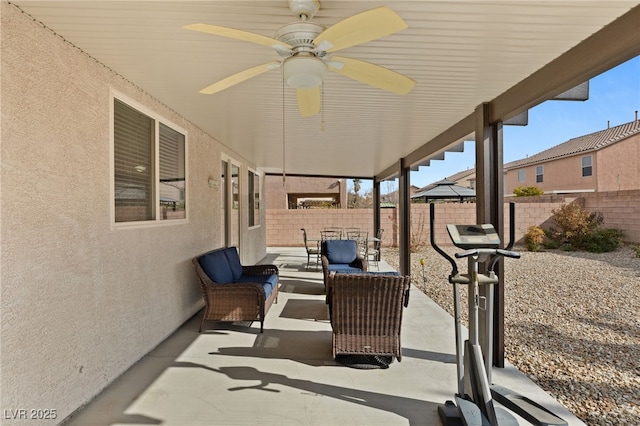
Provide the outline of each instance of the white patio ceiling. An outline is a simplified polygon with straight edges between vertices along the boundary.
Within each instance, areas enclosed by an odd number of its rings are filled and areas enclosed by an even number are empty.
[[[286,174],[299,174],[364,177],[377,175],[421,147],[425,144],[473,112],[477,105],[494,99],[640,3],[636,1],[520,1],[321,1],[321,9],[312,21],[327,27],[349,16],[384,4],[394,9],[410,27],[397,34],[340,51],[340,55],[372,62],[412,77],[418,84],[408,96],[390,94],[330,72],[324,83],[324,114],[302,119],[296,108],[294,88],[284,88],[284,124],[282,77],[276,69],[214,95],[202,95],[197,92],[213,82],[247,68],[280,58],[268,47],[182,29],[185,24],[200,22],[245,30],[272,37],[279,27],[295,21],[286,1],[72,1],[15,1],[11,2],[79,48],[176,111],[228,147],[252,161],[266,172],[280,173],[283,167],[283,138],[285,142]]]

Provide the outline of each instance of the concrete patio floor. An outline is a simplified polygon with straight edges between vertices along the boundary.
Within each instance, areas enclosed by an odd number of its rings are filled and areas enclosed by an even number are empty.
[[[440,425],[436,407],[452,397],[456,390],[454,330],[452,317],[416,288],[412,287],[409,305],[404,312],[402,337],[403,357],[401,362],[394,361],[388,369],[362,370],[345,367],[335,362],[331,355],[331,331],[325,302],[321,271],[305,270],[306,254],[303,248],[270,248],[262,263],[272,263],[280,267],[280,297],[266,317],[264,334],[260,334],[258,322],[251,325],[208,323],[211,329],[199,334],[200,313],[193,317],[67,422],[71,425],[250,425]],[[585,425],[514,368],[510,366],[504,369],[494,369],[492,381],[522,393],[551,409],[571,425]],[[391,270],[383,261],[379,270]]]

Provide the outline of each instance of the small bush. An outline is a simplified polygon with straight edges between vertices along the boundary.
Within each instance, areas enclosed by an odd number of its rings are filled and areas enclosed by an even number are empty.
[[[540,250],[544,241],[545,237],[545,231],[538,226],[534,225],[529,227],[525,236],[525,243],[528,251],[536,252]]]
[[[584,237],[582,243],[586,251],[599,253],[606,252],[610,252],[616,250],[622,242],[623,234],[621,230],[610,228],[606,228],[604,229],[598,229]]]
[[[563,205],[558,209],[551,210],[553,214],[552,219],[558,225],[560,229],[551,228],[548,235],[552,241],[559,246],[564,246],[564,250],[584,250],[592,252],[607,252],[616,250],[622,242],[623,233],[619,229],[607,228],[601,228],[604,218],[600,212],[591,213],[585,210],[583,206],[577,203],[570,203],[572,204]]]
[[[582,243],[585,237],[598,228],[603,221],[603,217],[601,213],[591,213],[587,211],[578,203],[564,204],[558,209],[552,210],[552,219],[560,228],[559,230],[551,229],[552,238],[563,242],[565,241],[575,248],[579,249],[583,248]]]
[[[514,192],[515,196],[519,197],[534,196],[543,195],[544,191],[538,187],[536,186],[531,186],[527,187],[519,186],[521,187],[516,187],[513,192]]]
[[[640,245],[632,245],[631,247],[634,252],[636,257],[640,258]]]

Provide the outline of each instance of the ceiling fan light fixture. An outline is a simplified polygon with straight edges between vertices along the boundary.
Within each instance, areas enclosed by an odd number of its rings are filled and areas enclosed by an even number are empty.
[[[317,87],[321,85],[327,73],[327,66],[322,60],[312,55],[296,55],[285,60],[283,64],[283,75],[285,80],[290,87],[299,88],[310,88]]]

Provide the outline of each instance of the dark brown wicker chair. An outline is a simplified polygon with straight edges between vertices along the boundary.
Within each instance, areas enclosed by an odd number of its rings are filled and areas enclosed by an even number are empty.
[[[326,290],[329,274],[334,271],[344,273],[355,273],[367,271],[367,261],[358,253],[357,242],[350,240],[329,240],[321,242],[321,261],[323,272],[323,280]],[[335,262],[337,257],[346,252],[352,252],[351,260],[349,264]],[[335,255],[337,252],[338,256]]]
[[[209,277],[200,264],[199,257],[192,260],[198,277],[205,305],[204,313],[200,325],[200,333],[206,321],[234,322],[239,321],[260,321],[260,331],[263,332],[265,315],[269,310],[273,303],[277,303],[278,291],[277,284],[267,298],[262,284],[257,282],[216,283]],[[246,266],[242,265],[243,275],[250,277],[255,277],[279,274],[278,268],[274,265],[258,265]],[[215,250],[210,253],[220,250]]]
[[[395,357],[399,362],[402,358],[400,338],[403,308],[408,306],[410,282],[410,276],[389,275],[381,273],[349,274],[333,273],[328,277],[327,300],[333,332],[333,357],[340,355],[370,355]]]

